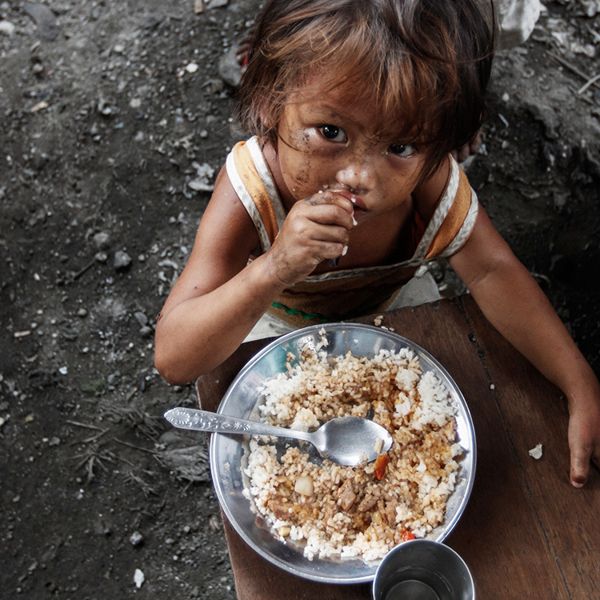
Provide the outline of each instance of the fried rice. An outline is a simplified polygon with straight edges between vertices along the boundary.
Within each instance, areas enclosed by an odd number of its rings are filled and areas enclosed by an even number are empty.
[[[288,354],[287,371],[267,381],[263,390],[264,402],[259,407],[261,419],[270,424],[308,431],[335,417],[348,415],[370,417],[391,432],[394,442],[385,460],[356,467],[341,466],[330,461],[309,458],[308,448],[288,445],[279,455],[273,438],[255,437],[249,441],[244,472],[247,477],[244,494],[282,542],[297,544],[309,559],[330,557],[343,558],[356,557],[368,562],[382,558],[394,545],[414,537],[423,537],[444,522],[447,501],[457,482],[462,447],[456,441],[456,408],[446,387],[431,371],[423,372],[417,356],[407,347],[398,351],[381,350],[372,358],[354,356],[350,353],[332,358],[322,348],[324,340],[317,347],[303,352],[299,358]]]

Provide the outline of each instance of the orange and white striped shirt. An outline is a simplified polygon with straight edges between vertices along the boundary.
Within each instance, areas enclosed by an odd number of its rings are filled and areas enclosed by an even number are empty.
[[[451,167],[447,184],[430,221],[425,225],[415,211],[411,230],[412,244],[410,257],[390,264],[339,270],[312,275],[283,292],[273,304],[272,311],[277,317],[291,323],[308,325],[312,322],[345,319],[380,310],[385,307],[386,300],[413,276],[418,267],[432,260],[451,256],[461,248],[471,234],[478,213],[478,200],[463,171],[452,158]],[[256,136],[246,141],[237,143],[227,157],[226,170],[233,187],[256,227],[262,252],[268,251],[283,224],[286,212]]]

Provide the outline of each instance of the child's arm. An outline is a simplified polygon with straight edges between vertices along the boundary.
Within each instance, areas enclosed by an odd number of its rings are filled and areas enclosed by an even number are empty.
[[[496,230],[482,207],[471,236],[462,249],[450,259],[450,264],[465,283],[484,314],[500,333],[567,396],[570,415],[568,437],[571,459],[571,483],[578,488],[586,482],[591,459],[600,467],[600,383],[541,289]]]
[[[286,287],[308,275],[322,260],[339,256],[348,238],[348,231],[352,226],[352,206],[349,200],[333,193],[320,194],[294,205],[270,251],[247,264],[249,257],[258,246],[258,236],[251,220],[235,192],[225,172],[221,171],[217,180],[214,193],[201,220],[190,258],[165,303],[156,329],[155,350],[155,364],[162,376],[170,382],[188,382],[213,369],[233,353],[279,292]]]

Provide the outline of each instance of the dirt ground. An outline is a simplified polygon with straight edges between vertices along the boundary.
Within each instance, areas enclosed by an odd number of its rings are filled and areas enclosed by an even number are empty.
[[[254,0],[212,0],[201,14],[194,11],[194,1],[127,0],[122,2],[59,0],[44,4],[0,1],[0,306],[0,503],[3,524],[0,533],[0,598],[93,600],[109,598],[220,599],[234,598],[232,578],[207,464],[205,439],[173,432],[160,417],[167,407],[196,404],[192,387],[168,387],[152,368],[153,321],[191,247],[195,230],[208,200],[213,174],[240,133],[230,118],[233,94],[219,72],[219,59],[250,25],[259,3]],[[521,49],[497,57],[483,150],[470,169],[471,181],[496,224],[543,287],[598,373],[600,369],[600,122],[600,81],[596,80],[600,47],[600,3],[596,0],[549,1],[532,37]],[[457,289],[450,273],[446,275],[447,292]]]

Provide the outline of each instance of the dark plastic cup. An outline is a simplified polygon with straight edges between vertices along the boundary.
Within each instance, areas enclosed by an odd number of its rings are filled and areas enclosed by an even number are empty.
[[[465,562],[454,550],[442,543],[429,540],[419,539],[400,544],[391,550],[384,558],[377,569],[373,583],[373,600],[475,600],[475,589],[472,576]]]

